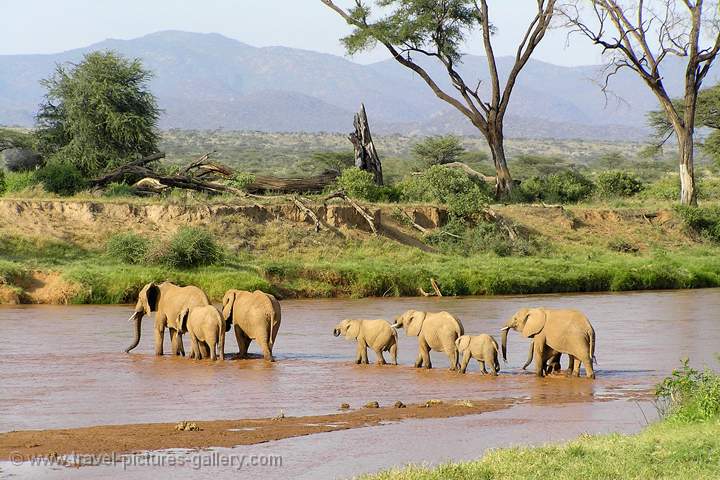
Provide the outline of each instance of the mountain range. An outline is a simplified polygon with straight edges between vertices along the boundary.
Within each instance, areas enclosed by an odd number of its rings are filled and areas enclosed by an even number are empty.
[[[465,118],[436,97],[420,78],[391,59],[363,66],[340,56],[283,47],[254,47],[218,34],[205,34],[176,31],[164,31],[129,40],[110,39],[84,48],[54,54],[0,55],[0,124],[30,126],[44,92],[39,81],[51,75],[57,63],[79,62],[85,53],[97,50],[113,50],[129,57],[139,58],[154,74],[150,87],[164,112],[159,123],[162,128],[247,130],[281,132],[344,132],[352,130],[352,119],[361,102],[365,103],[373,130],[380,133],[423,134],[447,133],[479,134]],[[632,71],[621,71],[611,79],[611,93],[603,93],[598,84],[604,78],[602,65],[567,67],[531,60],[519,77],[507,116],[505,132],[507,137],[606,140],[639,140],[647,137],[646,112],[657,108],[657,101]],[[488,85],[485,57],[466,55],[460,69],[469,84],[480,80],[480,92]],[[681,62],[667,59],[664,70],[666,84],[673,95],[681,92],[683,68]],[[441,66],[428,63],[424,65],[443,88],[452,89]],[[514,58],[498,57],[500,75],[509,70]],[[705,84],[715,84],[714,71]]]

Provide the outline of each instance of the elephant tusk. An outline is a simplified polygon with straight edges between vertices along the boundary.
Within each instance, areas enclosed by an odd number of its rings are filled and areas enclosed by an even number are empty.
[[[138,314],[137,312],[134,312],[130,317],[128,320],[130,322],[134,320]]]
[[[397,328],[395,329],[399,328],[399,325],[400,324],[396,323],[390,326],[393,328]]]
[[[504,327],[500,330],[503,331],[511,330],[509,329],[512,327]]]

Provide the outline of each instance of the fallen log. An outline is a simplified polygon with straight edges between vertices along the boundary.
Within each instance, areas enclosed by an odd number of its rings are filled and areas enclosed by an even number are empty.
[[[335,171],[329,170],[317,176],[301,178],[284,178],[268,176],[255,176],[254,181],[244,188],[248,193],[261,193],[265,192],[288,193],[315,192],[321,192],[334,183],[339,174]]]
[[[145,166],[149,163],[159,160],[165,157],[165,152],[158,152],[116,168],[102,177],[91,181],[91,185],[96,186],[103,186],[115,182],[121,182],[131,176],[133,182],[138,181],[147,176],[150,177],[150,175],[144,175],[145,172],[153,172]]]

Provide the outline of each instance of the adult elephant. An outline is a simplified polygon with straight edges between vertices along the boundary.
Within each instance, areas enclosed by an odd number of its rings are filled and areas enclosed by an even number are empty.
[[[408,310],[396,319],[393,328],[404,328],[407,336],[417,336],[419,352],[415,365],[416,369],[422,367],[428,369],[432,368],[429,352],[433,350],[447,353],[450,364],[450,370],[457,370],[459,366],[459,357],[455,340],[464,334],[464,328],[460,320],[447,312],[437,312],[437,313]]]
[[[595,331],[586,316],[579,311],[566,309],[556,310],[541,308],[526,308],[518,311],[508,321],[502,329],[502,358],[506,360],[507,333],[511,329],[516,330],[526,337],[532,338],[533,352],[535,356],[535,371],[537,376],[544,376],[547,360],[556,353],[565,353],[571,356],[574,375],[579,376],[581,363],[585,365],[586,375],[590,378],[595,378],[593,367],[595,340]]]
[[[155,355],[163,355],[163,344],[165,328],[169,328],[173,355],[185,355],[182,340],[182,332],[178,320],[180,313],[187,308],[210,305],[208,297],[200,288],[193,286],[181,287],[169,282],[164,282],[159,285],[153,282],[144,286],[139,294],[135,309],[129,320],[135,322],[135,341],[125,350],[127,354],[138,345],[141,337],[141,323],[143,316],[155,311]]]
[[[280,304],[274,296],[258,290],[251,292],[232,289],[226,292],[223,299],[223,316],[226,322],[231,322],[234,327],[235,334],[239,349],[240,359],[246,356],[250,342],[254,340],[258,343],[262,350],[265,360],[274,361],[272,353],[273,347],[281,322],[281,311]]]

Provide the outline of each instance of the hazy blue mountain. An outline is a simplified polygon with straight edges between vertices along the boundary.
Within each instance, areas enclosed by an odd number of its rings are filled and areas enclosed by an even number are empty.
[[[32,125],[34,114],[44,92],[38,81],[50,75],[58,62],[78,62],[86,52],[97,50],[114,50],[131,57],[139,57],[155,74],[151,87],[164,110],[160,125],[165,128],[216,128],[269,131],[350,131],[353,111],[364,101],[376,131],[388,133],[477,133],[466,120],[433,95],[427,86],[411,72],[391,60],[368,65],[360,65],[338,56],[282,47],[256,48],[221,35],[166,31],[131,40],[107,40],[85,48],[51,55],[0,55],[0,124]],[[507,136],[540,138],[637,139],[647,134],[644,119],[647,111],[656,108],[656,100],[629,71],[614,77],[611,85],[613,94],[605,96],[595,82],[603,78],[600,66],[564,67],[531,60],[520,78],[512,99],[506,129]],[[487,85],[487,66],[483,57],[467,56],[461,69],[468,77],[481,80],[481,92]],[[679,62],[666,70],[666,82],[674,92],[680,92],[681,66]],[[451,89],[438,65],[427,65],[444,88]],[[513,59],[503,56],[498,61],[501,72],[507,71]]]

